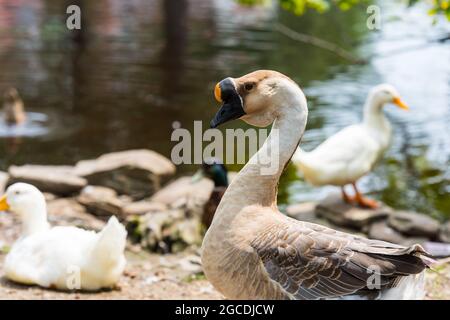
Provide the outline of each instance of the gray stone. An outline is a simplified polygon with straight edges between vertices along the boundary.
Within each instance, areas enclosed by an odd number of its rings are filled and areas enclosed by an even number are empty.
[[[55,194],[46,192],[43,192],[44,197],[47,203],[48,202],[54,200],[58,198]]]
[[[405,235],[411,236],[415,236],[426,237],[432,239],[436,238],[438,236],[440,225],[438,221],[426,215],[413,212],[401,211],[397,211],[389,217],[388,222],[389,226],[400,232]]]
[[[428,241],[423,244],[424,249],[434,257],[437,257],[441,258],[446,257],[450,257],[450,244],[448,243],[432,242]]]
[[[450,243],[450,221],[448,221],[442,225],[440,229],[439,236],[439,240],[443,242]]]
[[[10,177],[8,181],[8,186],[16,182],[23,182],[31,184],[35,186],[42,191],[64,196],[71,195],[78,192],[87,185],[87,181],[85,179],[78,176],[74,173],[74,168],[70,166],[55,166],[33,165],[26,165],[22,166],[11,166],[8,173]]]
[[[136,202],[133,202],[128,204],[123,208],[123,212],[125,216],[136,215],[142,215],[148,213],[166,211],[168,210],[168,206],[166,204],[144,200]]]
[[[173,224],[170,228],[166,229],[166,235],[170,238],[173,243],[171,252],[178,252],[184,249],[189,246],[194,245],[200,245],[202,240],[201,231],[201,225],[198,219],[193,218],[189,219],[183,219]]]
[[[188,272],[188,273],[193,275],[198,274],[202,274],[203,270],[201,262],[201,258],[197,255],[190,255],[180,260],[179,260],[177,264],[184,271]]]
[[[94,230],[98,231],[102,229],[105,223],[92,215],[86,212],[85,208],[81,205],[74,199],[70,198],[60,198],[48,202],[47,204],[48,216],[50,223],[54,225],[75,226],[80,227],[85,229]]]
[[[206,203],[209,199],[214,188],[214,184],[210,179],[204,178],[199,181],[195,182],[192,181],[192,177],[183,177],[176,180],[165,187],[152,196],[150,200],[153,202],[163,203],[172,208],[181,208],[185,210],[188,216],[203,216],[203,209]]]
[[[121,219],[125,218],[124,217],[123,207],[130,202],[122,198],[119,198],[115,190],[106,187],[96,186],[86,186],[81,192],[77,199],[79,203],[86,207],[87,211],[97,216],[109,217],[113,215]]]
[[[156,192],[167,179],[175,173],[175,167],[171,161],[163,156],[153,151],[143,149],[139,150],[133,150],[110,153],[93,160],[85,160],[78,162],[75,168],[75,173],[87,179],[91,185],[98,185],[108,187],[114,189],[120,194],[125,194],[139,200],[149,196]]]
[[[312,222],[316,222],[318,219],[315,212],[316,207],[316,203],[314,202],[304,202],[306,203],[302,203],[290,205],[286,208],[286,214],[290,217],[300,221]]]
[[[403,235],[394,229],[389,226],[386,222],[387,221],[379,221],[370,225],[368,232],[368,237],[371,239],[381,240],[398,244],[403,244],[406,239]]]
[[[390,208],[383,206],[377,209],[360,208],[344,202],[340,194],[332,194],[328,196],[316,206],[316,212],[317,216],[326,218],[334,224],[340,226],[355,228],[362,228],[376,221],[384,219],[389,216],[392,211]]]
[[[7,183],[9,179],[9,175],[5,172],[0,171],[0,194],[3,194],[5,192]]]
[[[135,242],[139,243],[142,247],[154,252],[169,253],[179,252],[192,245],[201,245],[202,231],[198,217],[186,217],[185,211],[181,209],[170,209],[166,211],[153,212],[140,216],[130,216],[127,220],[127,229],[131,238]]]

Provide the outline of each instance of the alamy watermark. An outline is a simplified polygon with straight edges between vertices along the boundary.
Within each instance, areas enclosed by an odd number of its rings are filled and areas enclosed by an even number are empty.
[[[81,288],[81,269],[79,266],[73,265],[69,265],[67,268],[66,272],[67,276],[66,281],[66,286],[68,290],[80,290]]]
[[[279,163],[279,133],[277,129],[272,129],[270,133],[270,139],[268,139],[268,129],[261,129],[249,128],[245,130],[240,128],[236,129],[226,129],[224,134],[221,130],[215,129],[211,129],[203,130],[202,121],[194,121],[194,127],[193,132],[181,127],[179,122],[173,122],[173,131],[171,137],[171,142],[179,142],[172,148],[171,155],[171,160],[175,165],[186,164],[202,164],[203,159],[214,157],[220,158],[224,164],[246,164],[246,154],[251,164],[259,165],[261,175],[273,175],[278,171]],[[205,147],[203,143],[208,143]]]
[[[368,6],[366,11],[369,16],[368,17],[366,21],[366,25],[369,30],[381,30],[381,22],[382,24],[381,17],[381,9],[379,6],[375,5],[371,5],[369,6]]]
[[[66,13],[71,15],[66,19],[66,25],[69,30],[80,30],[81,28],[81,9],[79,6],[75,5],[71,5],[67,7],[66,12]]]

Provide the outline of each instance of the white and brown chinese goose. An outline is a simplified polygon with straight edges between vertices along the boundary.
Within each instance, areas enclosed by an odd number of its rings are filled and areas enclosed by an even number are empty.
[[[316,224],[294,220],[280,213],[277,208],[277,188],[280,176],[298,146],[304,132],[308,113],[306,98],[297,84],[284,75],[274,71],[257,71],[238,78],[227,78],[216,85],[215,96],[223,105],[212,121],[210,126],[215,127],[230,120],[239,118],[252,125],[263,127],[273,124],[271,133],[261,148],[231,182],[217,209],[212,223],[204,239],[202,251],[202,262],[205,274],[214,287],[229,299],[326,299],[346,297],[358,298],[415,299],[423,297],[424,271],[430,258],[420,245],[406,247],[381,241],[372,240],[335,230]]]

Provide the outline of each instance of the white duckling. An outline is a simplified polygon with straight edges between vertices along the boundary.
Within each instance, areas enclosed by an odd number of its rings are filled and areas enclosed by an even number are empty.
[[[356,183],[358,179],[370,172],[386,150],[390,144],[392,131],[388,119],[384,116],[383,107],[386,103],[393,103],[402,109],[409,110],[408,106],[401,100],[397,91],[392,85],[382,84],[373,88],[369,94],[364,107],[363,123],[348,126],[330,137],[312,151],[306,152],[298,148],[293,156],[292,161],[303,173],[306,180],[315,186],[332,185],[341,187],[343,199],[349,203],[354,201],[362,207],[376,208],[379,204],[374,200],[363,197],[357,188]],[[344,186],[351,183],[355,192],[355,197],[351,198],[345,191]]]
[[[3,108],[4,112],[4,116],[5,122],[9,125],[20,125],[26,121],[26,114],[24,110],[24,105],[22,100],[18,92],[15,88],[9,88],[4,94]]]
[[[5,195],[0,199],[0,211],[8,210],[19,215],[22,221],[22,235],[13,245],[4,262],[4,269],[6,277],[13,281],[20,283],[64,290],[80,289],[85,290],[95,290],[112,287],[116,284],[124,269],[126,261],[124,255],[126,240],[126,232],[124,227],[115,217],[111,217],[107,224],[100,233],[89,231],[74,227],[50,227],[47,218],[46,203],[43,194],[35,187],[29,184],[21,183],[15,183],[8,188]]]

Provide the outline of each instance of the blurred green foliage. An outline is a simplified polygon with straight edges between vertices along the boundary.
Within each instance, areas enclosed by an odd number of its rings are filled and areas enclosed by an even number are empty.
[[[282,8],[297,15],[301,15],[309,9],[315,10],[319,12],[323,12],[329,9],[333,5],[338,7],[342,10],[347,10],[358,4],[370,3],[370,0],[237,0],[241,5],[266,5],[274,1],[278,1]],[[430,7],[429,14],[431,15],[442,14],[446,16],[449,21],[450,19],[450,0],[406,0],[407,4],[411,6],[419,2],[426,2]]]

